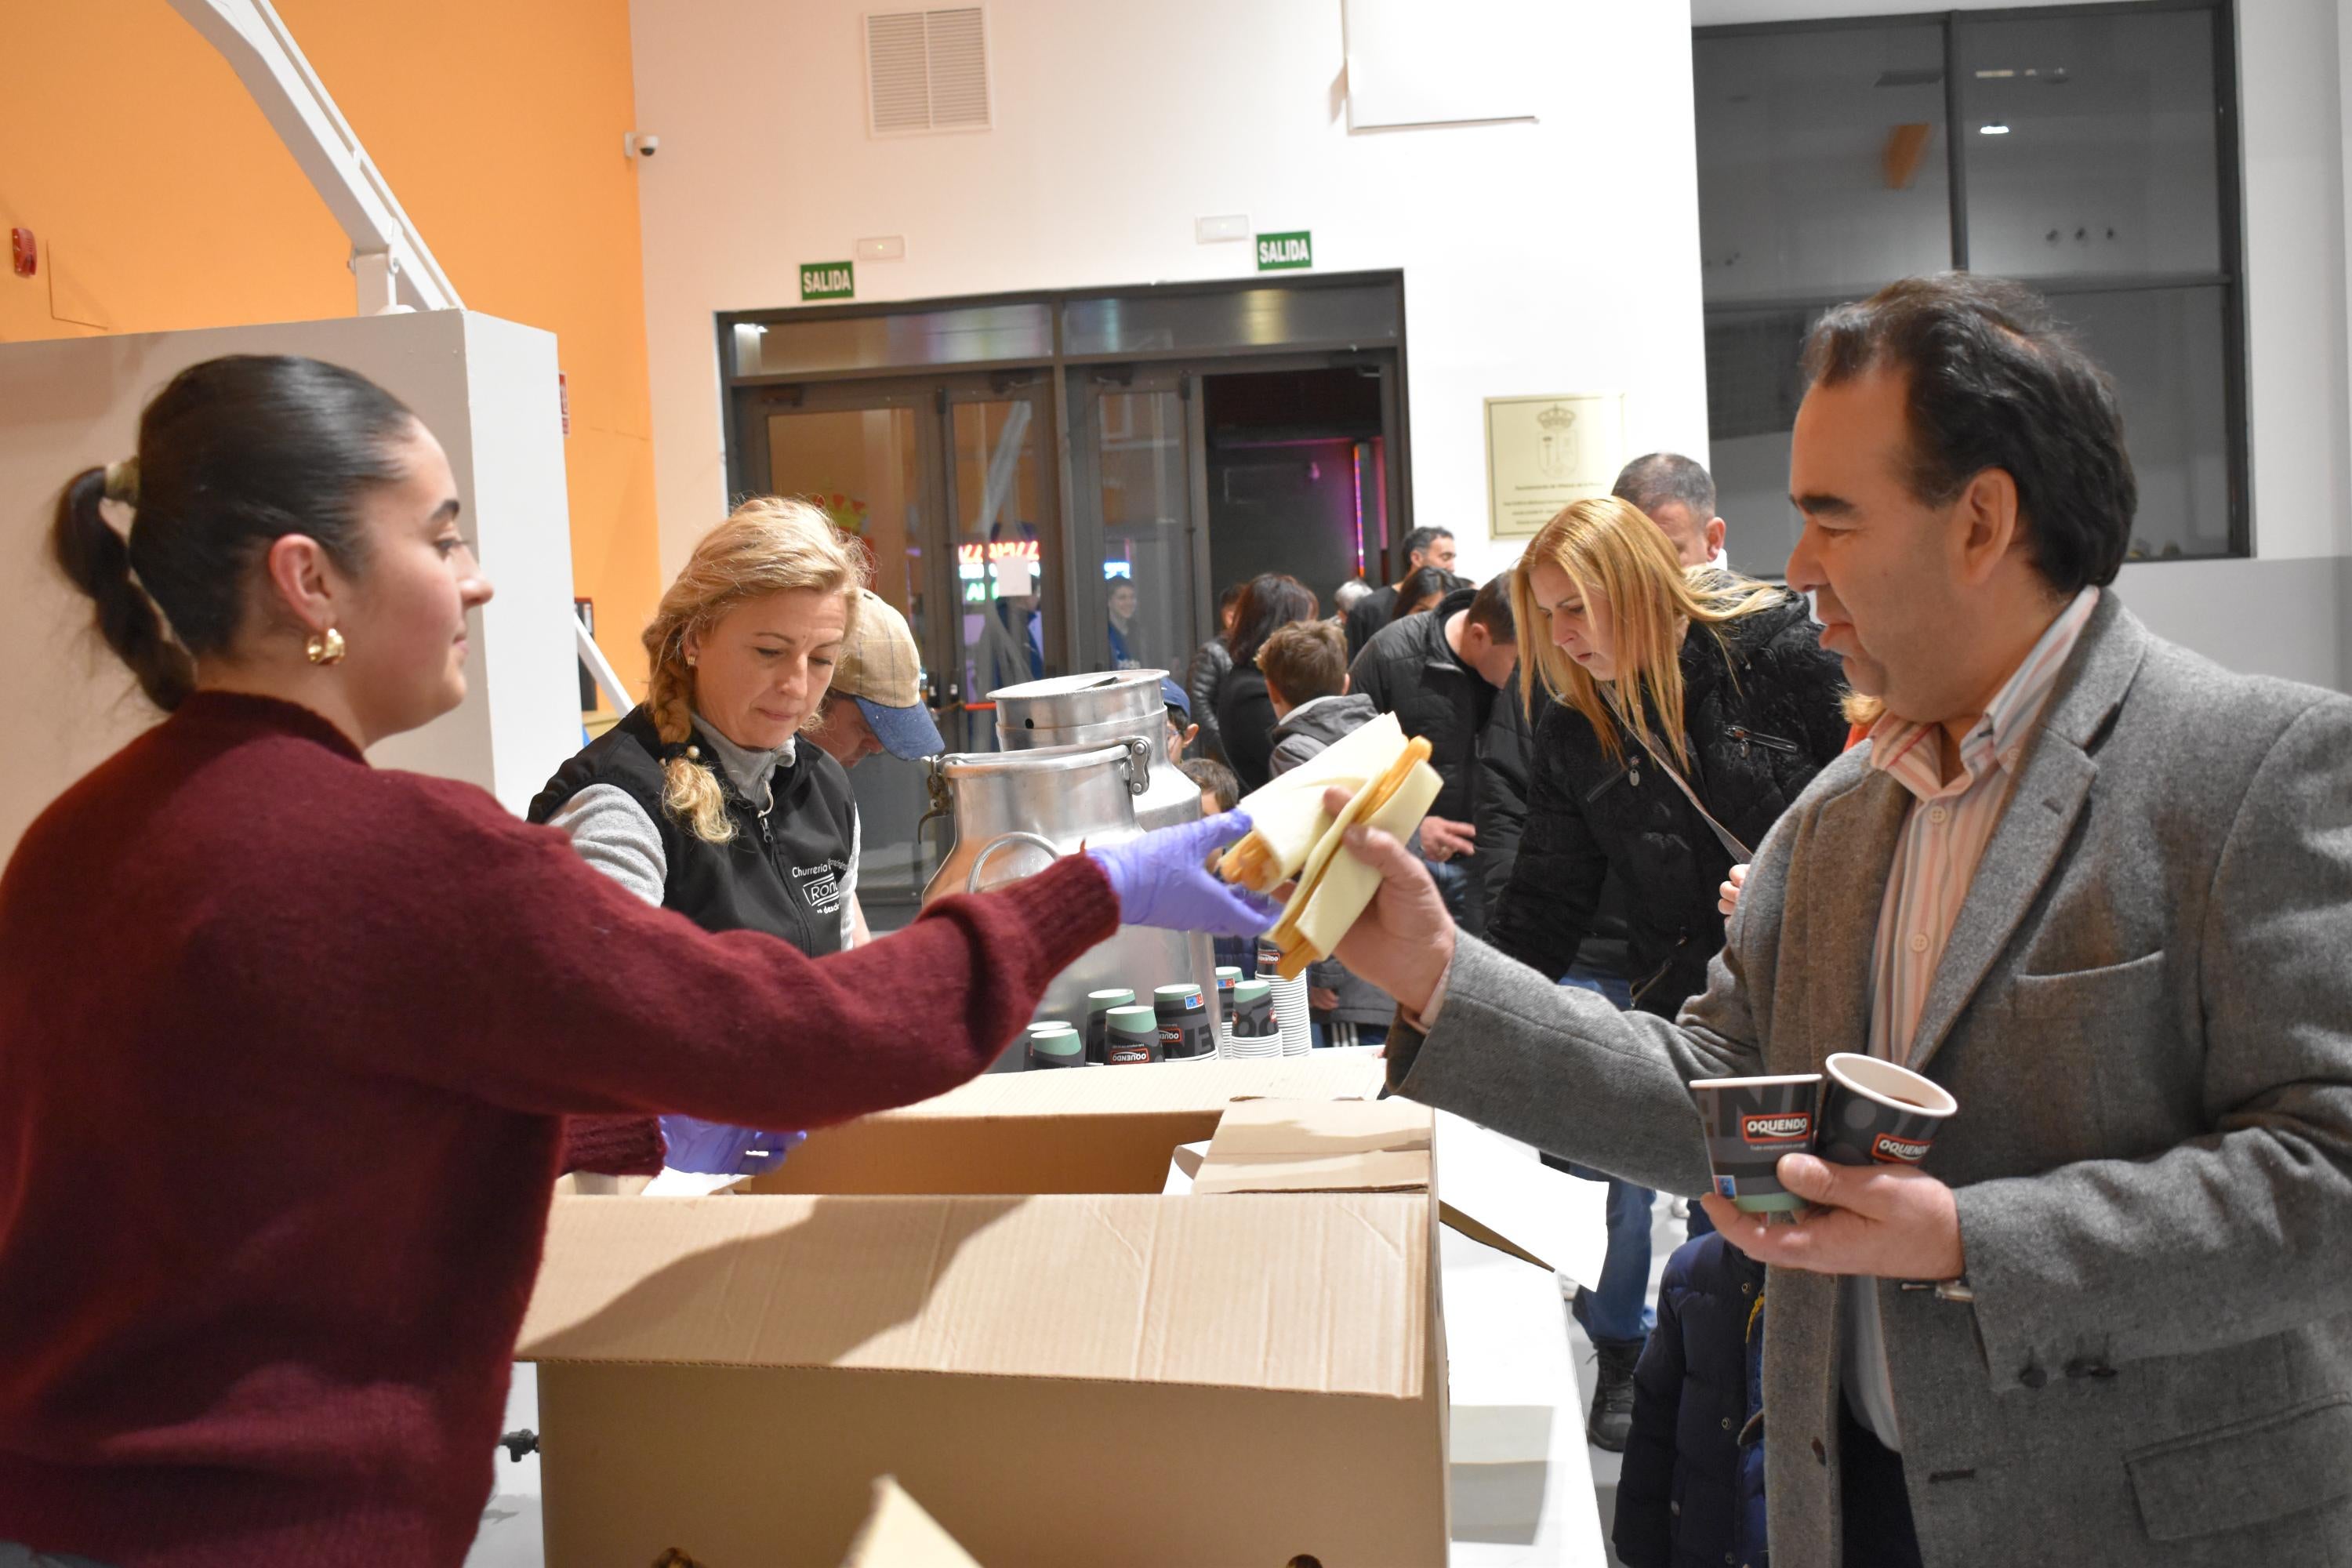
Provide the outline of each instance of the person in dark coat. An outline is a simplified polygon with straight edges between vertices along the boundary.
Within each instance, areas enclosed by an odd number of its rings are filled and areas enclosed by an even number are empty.
[[[1517,655],[1507,573],[1475,590],[1465,588],[1450,595],[1434,609],[1393,623],[1376,635],[1349,666],[1351,689],[1372,700],[1379,710],[1394,713],[1406,735],[1427,739],[1432,747],[1431,763],[1444,783],[1420,830],[1423,854],[1455,919],[1474,932],[1482,929],[1484,901],[1475,883],[1476,761],[1479,740],[1492,715],[1496,691],[1507,681]]]
[[[1624,1568],[1767,1568],[1761,1368],[1766,1269],[1716,1233],[1686,1242],[1670,1258],[1660,1288],[1657,1321],[1637,1370],[1632,1428],[1619,1479],[1612,1544]]]
[[[1406,569],[1399,584],[1381,585],[1348,610],[1344,625],[1350,664],[1376,633],[1396,618],[1401,589],[1415,572],[1428,565],[1452,572],[1457,557],[1454,537],[1448,530],[1431,527],[1414,529],[1406,538]]]
[[[1223,680],[1234,667],[1228,643],[1244,584],[1234,584],[1224,589],[1218,605],[1218,635],[1201,644],[1192,656],[1183,679],[1191,710],[1199,727],[1198,743],[1202,756],[1221,763],[1226,761],[1216,715],[1216,701]]]
[[[1276,716],[1267,697],[1265,679],[1255,661],[1267,637],[1285,624],[1317,619],[1320,606],[1313,592],[1287,574],[1264,574],[1249,581],[1236,605],[1234,626],[1227,642],[1234,667],[1220,684],[1215,708],[1219,729],[1227,761],[1240,781],[1244,794],[1264,786],[1271,777],[1269,763]]]

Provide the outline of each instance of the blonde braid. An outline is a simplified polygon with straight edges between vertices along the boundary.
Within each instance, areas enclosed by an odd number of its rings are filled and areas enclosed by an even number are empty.
[[[663,628],[658,622],[647,629],[646,640],[652,673],[646,706],[664,748],[692,748],[692,677],[682,658],[682,627]],[[698,838],[712,844],[729,844],[736,835],[735,824],[725,808],[725,795],[710,766],[677,749],[665,759],[663,805],[671,815],[686,822]]]

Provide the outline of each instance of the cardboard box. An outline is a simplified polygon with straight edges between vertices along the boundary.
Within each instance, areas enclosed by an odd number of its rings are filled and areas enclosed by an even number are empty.
[[[817,1133],[779,1172],[737,1191],[700,1199],[559,1197],[519,1357],[539,1363],[547,1552],[555,1568],[645,1567],[673,1547],[709,1567],[838,1563],[867,1510],[875,1477],[894,1474],[977,1562],[1050,1568],[1441,1564],[1447,1555],[1446,1422],[1429,1111],[1406,1100],[1372,1101],[1379,1064],[1353,1057],[992,1077],[929,1103]],[[1160,1196],[1173,1146],[1209,1138],[1196,1194]]]
[[[885,1476],[875,1483],[873,1506],[841,1568],[981,1568],[893,1478]]]

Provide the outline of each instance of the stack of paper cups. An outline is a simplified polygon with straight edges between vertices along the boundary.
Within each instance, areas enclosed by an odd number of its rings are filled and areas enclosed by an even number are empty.
[[[1303,973],[1297,979],[1286,981],[1279,977],[1277,968],[1281,956],[1278,946],[1261,941],[1258,963],[1259,977],[1270,982],[1282,1042],[1282,1055],[1303,1055],[1312,1049],[1307,980]]]
[[[1307,980],[1303,973],[1298,978],[1286,981],[1277,977],[1273,981],[1276,1010],[1279,1024],[1283,1056],[1306,1055],[1312,1047]]]
[[[1265,979],[1239,982],[1231,996],[1234,1026],[1232,1037],[1221,1043],[1219,1056],[1230,1059],[1274,1058],[1282,1055],[1282,1037],[1274,1021],[1272,985]]]

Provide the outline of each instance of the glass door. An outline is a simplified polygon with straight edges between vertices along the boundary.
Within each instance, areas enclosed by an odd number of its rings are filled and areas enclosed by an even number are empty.
[[[1212,611],[1202,590],[1207,569],[1198,400],[1193,377],[1170,370],[1089,367],[1071,372],[1073,470],[1082,579],[1071,599],[1084,632],[1077,643],[1089,668],[1141,668],[1165,669],[1181,684],[1193,647],[1209,634]]]
[[[985,752],[998,749],[990,691],[1066,671],[1058,649],[1068,585],[1058,582],[1051,449],[1052,408],[1042,372],[946,389],[943,395],[949,489],[947,552],[954,561],[953,613],[941,642],[954,726],[942,731],[951,751]]]

